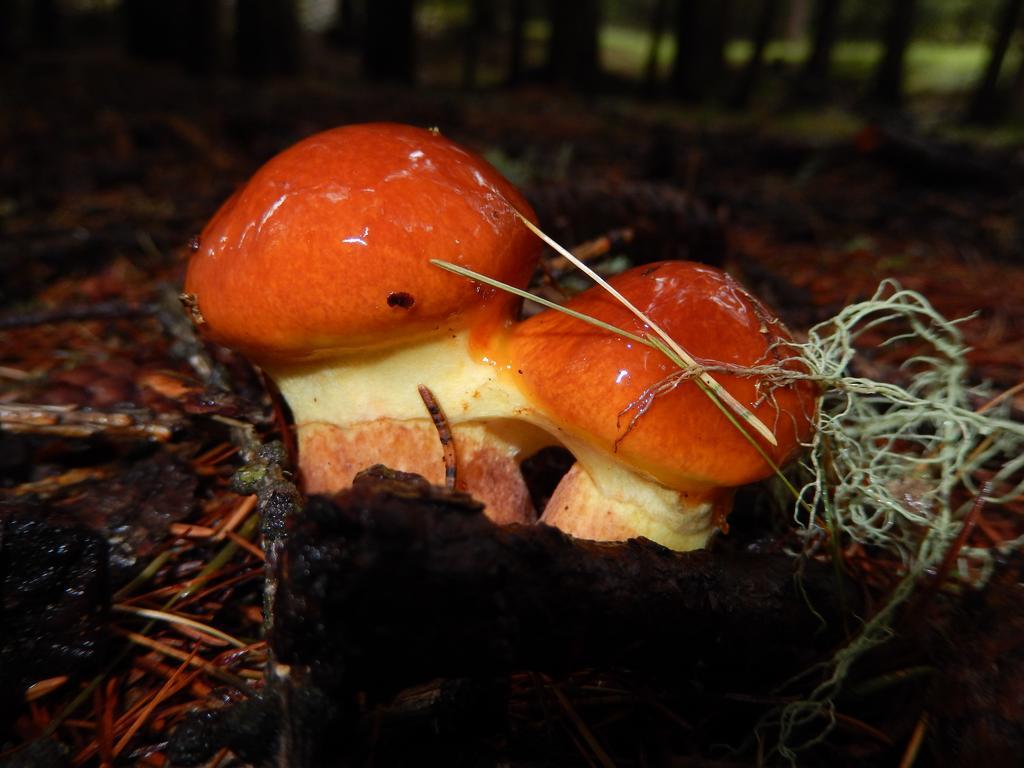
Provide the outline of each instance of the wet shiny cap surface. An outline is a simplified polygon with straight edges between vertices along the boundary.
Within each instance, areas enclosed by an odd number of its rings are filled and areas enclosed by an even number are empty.
[[[450,261],[516,285],[525,286],[535,265],[540,245],[516,217],[513,208],[532,218],[533,211],[515,188],[484,160],[433,131],[402,125],[382,123],[345,126],[309,137],[271,159],[221,207],[203,231],[188,268],[184,291],[195,295],[205,332],[214,340],[243,352],[260,362],[313,359],[365,347],[385,347],[414,337],[466,327],[485,316],[492,321],[515,312],[516,298],[431,266],[430,258]]]
[[[520,323],[508,342],[509,355],[518,362],[520,384],[543,410],[553,416],[560,426],[671,488],[696,490],[741,484],[769,476],[771,467],[690,377],[680,377],[678,368],[660,352],[551,309]],[[770,363],[799,365],[784,348],[771,348],[778,339],[788,339],[788,333],[768,310],[723,271],[693,262],[663,262],[634,268],[610,280],[611,284],[699,360],[747,367]],[[757,437],[760,447],[781,466],[809,435],[809,419],[815,408],[815,388],[809,384],[768,391],[755,377],[713,372],[713,377],[771,428],[779,443],[776,449]],[[646,335],[650,330],[609,294],[596,287],[572,299],[566,306],[637,335]]]

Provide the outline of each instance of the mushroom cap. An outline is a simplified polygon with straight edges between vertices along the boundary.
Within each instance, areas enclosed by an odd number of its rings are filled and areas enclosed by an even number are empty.
[[[520,385],[532,402],[561,428],[668,487],[696,491],[739,485],[769,476],[772,468],[691,377],[654,396],[646,412],[640,413],[643,399],[680,370],[659,351],[554,310],[547,310],[519,324],[508,339],[506,353],[516,363]],[[611,284],[699,361],[747,367],[774,362],[799,366],[791,351],[771,345],[790,336],[769,311],[723,271],[693,262],[670,261],[640,266],[611,279]],[[768,388],[759,389],[759,377],[715,372],[710,374],[772,430],[779,444],[774,447],[758,435],[755,439],[778,467],[791,458],[810,434],[810,420],[816,408],[816,387],[809,382],[777,388],[767,398]],[[575,297],[565,306],[637,335],[651,331],[609,293],[597,286]]]
[[[430,258],[448,260],[515,285],[525,285],[535,265],[540,245],[516,217],[513,207],[532,219],[533,211],[516,189],[482,158],[432,131],[396,124],[381,123],[344,126],[309,137],[271,159],[221,207],[202,232],[185,278],[185,291],[194,295],[208,337],[264,363],[321,358],[365,347],[384,347],[423,335],[462,328],[479,321],[481,313],[501,323],[511,318],[519,301],[513,296],[459,277],[430,264]]]

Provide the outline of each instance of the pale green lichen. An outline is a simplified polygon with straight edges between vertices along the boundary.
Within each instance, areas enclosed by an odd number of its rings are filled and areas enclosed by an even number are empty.
[[[1024,494],[1024,425],[1007,417],[1007,404],[983,412],[971,404],[986,399],[983,387],[969,387],[967,353],[958,325],[964,321],[948,321],[920,294],[887,279],[871,299],[848,306],[831,319],[810,329],[806,343],[785,343],[799,353],[808,368],[804,371],[770,365],[749,370],[774,386],[783,386],[797,378],[818,381],[823,392],[805,465],[809,476],[794,507],[794,519],[808,538],[820,534],[823,519],[835,529],[830,533],[898,554],[908,572],[920,572],[937,564],[960,529],[960,524],[980,490],[975,475],[984,468],[992,489],[986,503],[1002,504]],[[856,342],[868,331],[886,334],[878,349],[906,345],[910,355],[901,366],[904,385],[856,375],[858,365],[864,368],[865,352]],[[988,552],[974,548],[964,550],[963,557],[986,559]]]
[[[805,463],[809,476],[794,507],[794,518],[808,544],[827,534],[841,542],[852,540],[899,556],[905,572],[885,605],[860,627],[848,644],[827,661],[790,682],[789,690],[806,690],[807,679],[818,679],[812,691],[768,714],[761,727],[778,729],[777,754],[795,763],[799,752],[822,741],[835,724],[835,701],[854,662],[891,637],[894,612],[941,562],[964,525],[964,519],[981,491],[975,476],[984,469],[990,491],[985,503],[998,504],[1020,497],[1024,489],[1024,425],[1007,417],[1007,404],[984,410],[971,406],[987,397],[982,388],[969,388],[967,353],[957,322],[947,320],[919,293],[902,289],[893,281],[884,281],[871,299],[846,307],[833,318],[811,329],[806,342],[792,345],[807,363],[803,374],[770,366],[755,371],[779,387],[796,378],[810,378],[824,387],[814,435]],[[902,365],[905,385],[854,375],[864,352],[856,343],[868,331],[887,334],[879,348],[907,345],[912,354]],[[989,577],[994,550],[967,546],[958,553],[962,572],[977,587]],[[998,545],[1002,553],[1024,546],[1024,536]]]

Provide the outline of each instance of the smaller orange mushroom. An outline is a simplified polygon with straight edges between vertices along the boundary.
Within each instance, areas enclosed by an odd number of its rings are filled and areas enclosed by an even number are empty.
[[[712,376],[771,430],[777,444],[773,446],[751,429],[745,436],[687,373],[681,371],[659,351],[552,309],[527,319],[514,329],[507,344],[508,357],[515,360],[524,397],[549,421],[577,462],[555,491],[541,520],[580,538],[615,541],[642,535],[679,551],[703,547],[730,510],[735,487],[764,478],[791,459],[809,437],[817,399],[814,385],[805,381],[773,389],[760,377],[716,370]],[[664,262],[634,268],[609,283],[691,354],[706,365],[745,368],[772,363],[787,366],[799,364],[791,352],[777,343],[790,338],[775,316],[722,271],[692,262]],[[606,291],[595,287],[569,301],[567,307],[639,336],[651,330]]]

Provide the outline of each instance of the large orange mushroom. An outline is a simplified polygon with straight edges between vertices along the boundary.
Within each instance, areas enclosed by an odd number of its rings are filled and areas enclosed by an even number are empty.
[[[520,388],[531,405],[575,457],[576,463],[558,486],[541,519],[581,538],[615,541],[641,535],[678,550],[701,548],[728,514],[736,487],[766,477],[793,457],[808,438],[816,401],[814,385],[804,381],[773,389],[764,378],[738,371],[714,371],[713,378],[770,429],[775,446],[747,426],[745,435],[700,387],[692,374],[680,370],[662,352],[560,312],[549,309],[518,324],[507,341],[506,354],[515,364]],[[693,356],[709,366],[740,369],[763,365],[798,366],[794,353],[778,343],[790,338],[777,319],[723,271],[691,262],[664,262],[634,268],[609,283]],[[597,286],[568,302],[566,307],[638,336],[652,333],[628,308]]]
[[[309,492],[329,492],[347,486],[357,471],[378,462],[443,482],[442,447],[417,388],[426,385],[452,424],[463,486],[487,504],[488,514],[500,522],[532,520],[530,499],[516,464],[520,454],[534,447],[536,432],[527,425],[506,420],[519,400],[506,387],[495,363],[484,355],[490,338],[514,320],[520,301],[509,294],[462,279],[430,264],[431,258],[443,259],[524,287],[535,266],[539,245],[516,217],[515,209],[532,216],[528,203],[488,162],[435,132],[393,123],[345,126],[309,137],[270,160],[222,206],[203,231],[184,281],[208,338],[244,353],[273,377],[293,412],[297,426],[301,472]]]

